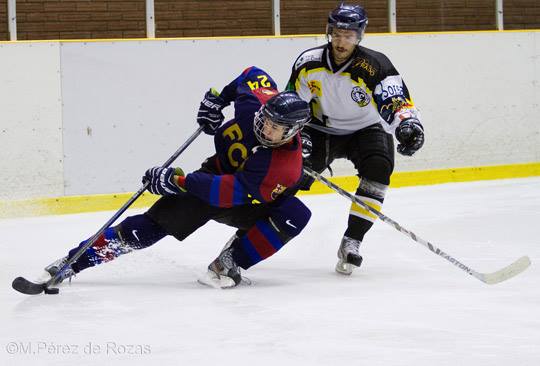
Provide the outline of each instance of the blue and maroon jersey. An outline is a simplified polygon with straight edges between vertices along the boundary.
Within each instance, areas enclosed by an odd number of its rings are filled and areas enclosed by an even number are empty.
[[[188,174],[185,180],[185,187],[187,191],[212,205],[226,208],[251,203],[254,199],[262,203],[271,202],[288,188],[296,185],[302,174],[301,140],[298,134],[289,143],[275,148],[266,147],[258,141],[253,130],[254,115],[267,100],[278,93],[276,84],[267,73],[256,67],[250,67],[223,89],[220,96],[228,102],[234,102],[235,113],[234,118],[223,125],[217,131],[214,139],[216,154],[210,158],[213,168],[211,173],[204,169]]]

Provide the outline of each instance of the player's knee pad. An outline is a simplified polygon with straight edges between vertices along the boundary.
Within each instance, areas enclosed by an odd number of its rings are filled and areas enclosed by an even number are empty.
[[[288,197],[279,205],[272,209],[271,215],[266,219],[260,220],[233,244],[235,248],[234,255],[235,262],[241,267],[246,269],[263,260],[269,257],[278,251],[289,241],[295,236],[299,234],[307,224],[311,215],[309,209],[298,199],[294,197]]]
[[[393,171],[393,163],[389,159],[389,158],[382,155],[375,154],[363,159],[358,169],[359,176],[370,180],[371,181],[378,182],[385,185],[389,185],[390,181],[390,177]]]
[[[278,205],[272,208],[269,220],[276,228],[276,230],[285,241],[288,241],[299,234],[306,226],[311,216],[311,212],[308,207],[304,205],[302,201],[295,197],[287,197]]]

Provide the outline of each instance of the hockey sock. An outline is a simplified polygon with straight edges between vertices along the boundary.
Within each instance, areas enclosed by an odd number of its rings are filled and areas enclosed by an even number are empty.
[[[260,220],[243,235],[238,238],[232,245],[234,247],[233,258],[240,268],[246,269],[269,257],[278,251],[289,241],[300,233],[307,224],[311,216],[310,210],[296,197],[287,197],[273,207],[271,211],[270,216],[266,219]]]
[[[89,267],[113,260],[121,255],[128,253],[134,250],[142,249],[152,245],[167,235],[165,231],[151,220],[147,215],[143,214],[129,217],[115,227],[107,228],[89,248],[72,265],[72,269],[77,273]],[[78,251],[80,247],[85,245],[89,239],[87,239],[74,248],[69,252],[69,256],[73,256]]]
[[[232,245],[234,247],[233,258],[238,266],[244,269],[246,269],[269,257],[278,251],[286,242],[286,240],[282,239],[277,231],[270,223],[268,219],[258,221],[246,234],[236,240]]]
[[[356,203],[352,203],[349,214],[348,227],[344,235],[354,239],[362,241],[365,234],[372,226],[377,217],[366,209]],[[365,178],[361,177],[359,186],[356,192],[356,197],[369,206],[380,211],[383,203],[386,192],[388,186]]]

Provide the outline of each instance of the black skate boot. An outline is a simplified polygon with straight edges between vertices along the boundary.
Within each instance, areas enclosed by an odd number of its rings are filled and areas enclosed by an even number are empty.
[[[363,258],[359,253],[359,249],[361,241],[344,236],[342,240],[341,244],[338,250],[338,256],[339,260],[335,268],[336,272],[341,274],[348,275],[352,274],[354,267],[360,267]]]
[[[231,288],[237,286],[242,280],[240,269],[235,262],[232,256],[234,249],[233,247],[226,247],[220,254],[208,267],[208,271],[205,278],[199,279],[199,282],[213,287],[224,288]]]

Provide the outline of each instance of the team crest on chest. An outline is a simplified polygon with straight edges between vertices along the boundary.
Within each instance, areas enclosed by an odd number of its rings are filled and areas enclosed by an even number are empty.
[[[351,95],[352,99],[361,107],[365,107],[366,106],[371,102],[371,98],[366,92],[366,91],[361,88],[357,86],[354,86],[352,90]]]
[[[272,190],[271,194],[271,198],[275,200],[279,195],[285,191],[287,187],[280,184],[277,184],[275,188]]]

